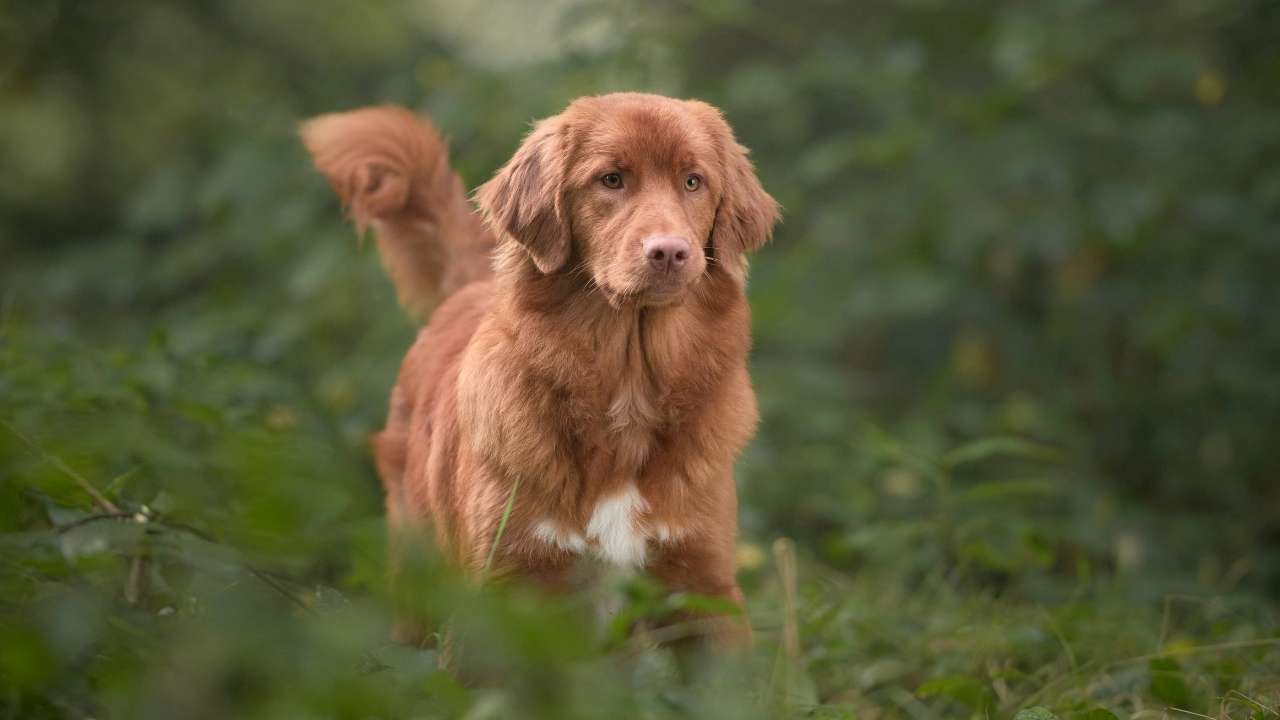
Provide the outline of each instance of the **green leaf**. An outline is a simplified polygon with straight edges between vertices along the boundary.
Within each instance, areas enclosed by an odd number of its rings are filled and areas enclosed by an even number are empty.
[[[986,682],[975,677],[962,675],[934,678],[924,683],[917,688],[916,694],[922,697],[940,696],[955,700],[973,709],[982,709],[990,704],[991,692]]]
[[[1177,661],[1171,658],[1158,658],[1150,661],[1149,665],[1151,694],[1160,701],[1175,707],[1186,708],[1191,705],[1191,693],[1182,670]]]
[[[732,615],[742,615],[742,608],[732,601],[725,598],[689,593],[674,593],[667,599],[667,609],[698,613]]]
[[[981,439],[959,446],[944,454],[941,459],[941,464],[948,469],[997,457],[1017,457],[1045,461],[1057,461],[1060,456],[1059,451],[1049,446],[1012,436],[995,436]]]

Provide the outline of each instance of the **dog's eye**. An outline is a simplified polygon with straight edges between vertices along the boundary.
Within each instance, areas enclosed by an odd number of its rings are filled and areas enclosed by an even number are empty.
[[[602,176],[601,181],[605,187],[612,189],[617,189],[622,187],[622,176],[618,173],[614,172],[612,173],[608,173]]]
[[[692,192],[697,190],[700,186],[702,182],[702,178],[696,174],[689,174],[685,181],[685,186],[686,190]]]

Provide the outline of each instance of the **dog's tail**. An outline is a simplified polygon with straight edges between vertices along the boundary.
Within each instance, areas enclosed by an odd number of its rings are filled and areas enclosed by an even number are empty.
[[[426,119],[398,106],[379,106],[317,116],[303,123],[300,134],[318,170],[325,176],[339,197],[362,237],[367,227],[374,229],[382,261],[393,282],[401,305],[418,319],[424,319],[441,299],[465,284],[491,275],[490,255],[494,244],[493,236],[469,203],[461,180],[449,165],[447,147],[434,126]]]

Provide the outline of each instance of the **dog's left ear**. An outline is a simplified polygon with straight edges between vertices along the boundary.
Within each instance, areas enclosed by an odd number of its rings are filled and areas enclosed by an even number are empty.
[[[539,122],[509,162],[498,171],[492,179],[476,190],[476,200],[495,232],[500,235],[507,234],[525,246],[538,269],[545,274],[556,272],[567,262],[570,251],[570,229],[563,190],[566,169],[565,140],[566,127],[558,116]]]
[[[780,218],[780,206],[762,187],[749,156],[749,150],[737,142],[730,127],[718,109],[701,101],[689,101],[708,123],[718,143],[723,169],[721,200],[717,210],[712,240],[717,250],[730,253],[755,251],[764,245],[771,236],[774,227]]]
[[[713,240],[718,248],[723,248],[727,245],[740,252],[758,251],[771,237],[775,224],[780,220],[780,205],[763,189],[748,155],[748,149],[732,141],[727,151],[726,175],[721,202],[717,214]]]

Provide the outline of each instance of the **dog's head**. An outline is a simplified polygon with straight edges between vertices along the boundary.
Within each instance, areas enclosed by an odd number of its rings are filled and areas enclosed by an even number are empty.
[[[496,232],[521,245],[543,274],[584,272],[613,304],[663,305],[679,302],[687,289],[704,275],[709,263],[719,263],[740,277],[744,265],[742,255],[765,244],[779,216],[778,205],[763,189],[748,158],[719,111],[704,103],[644,94],[626,93],[577,99],[562,114],[539,122],[510,161],[477,192],[477,200]]]

